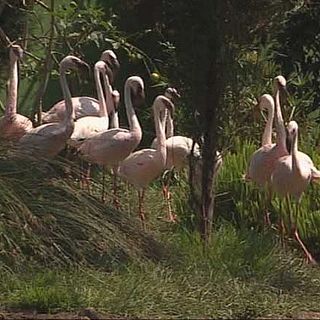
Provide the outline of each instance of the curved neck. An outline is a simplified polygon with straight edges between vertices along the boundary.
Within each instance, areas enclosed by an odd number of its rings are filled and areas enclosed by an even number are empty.
[[[276,116],[275,118],[276,120],[275,124],[277,136],[276,143],[283,148],[286,149],[286,133],[283,119],[281,111],[280,102],[280,91],[278,86],[277,86],[275,94],[275,100]]]
[[[65,102],[66,110],[66,116],[63,121],[65,122],[63,123],[73,123],[75,116],[74,109],[73,107],[71,94],[68,86],[66,76],[65,69],[66,68],[62,67],[60,69],[60,82]]]
[[[113,112],[111,116],[110,123],[110,128],[119,128],[119,119],[118,112]]]
[[[130,85],[126,85],[125,88],[125,102],[126,112],[130,129],[130,131],[134,131],[138,130],[141,131],[141,128],[137,117],[134,110],[131,98],[131,90]]]
[[[101,81],[100,72],[98,68],[95,68],[94,70],[94,74],[96,85],[97,93],[99,104],[99,116],[102,117],[106,117],[108,118],[106,103],[102,86]],[[104,76],[104,73],[101,74]]]
[[[291,146],[292,165],[292,168],[294,172],[300,171],[300,165],[298,159],[298,141],[297,132],[293,137],[292,143]]]
[[[173,136],[174,134],[174,127],[173,120],[171,116],[171,114],[167,109],[166,111],[166,137],[167,139]]]
[[[17,59],[11,59],[10,64],[9,85],[9,87],[7,93],[7,99],[6,104],[5,115],[11,115],[16,114],[17,110],[17,100],[18,80],[18,63]]]
[[[165,165],[167,156],[166,141],[165,133],[165,129],[163,124],[164,122],[165,114],[163,114],[163,118],[161,120],[160,115],[161,115],[159,111],[157,109],[155,113],[154,111],[154,116],[155,128],[157,140],[157,150],[160,154],[161,159],[164,165]]]
[[[274,116],[274,108],[271,104],[270,107],[268,109],[268,116],[267,120],[263,134],[262,139],[262,146],[265,145],[272,144],[272,131]]]
[[[110,85],[108,75],[105,73],[103,77],[104,89],[105,93],[106,111],[107,115],[111,115],[115,111],[114,104],[112,97],[112,89]]]

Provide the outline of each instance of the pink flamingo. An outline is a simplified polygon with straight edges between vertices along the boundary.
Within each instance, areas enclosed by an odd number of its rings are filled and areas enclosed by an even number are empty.
[[[133,152],[140,142],[142,137],[142,131],[137,117],[134,108],[132,99],[137,100],[144,99],[144,82],[139,76],[131,76],[126,80],[124,93],[125,95],[125,101],[126,111],[130,129],[116,128],[110,129],[100,133],[93,135],[85,140],[79,148],[78,150],[82,159],[86,161],[107,167],[113,167],[115,175],[114,178],[114,187],[115,184],[117,168],[118,164]],[[113,193],[116,193],[115,188]],[[103,191],[103,198],[104,196],[104,189]]]
[[[288,155],[288,151],[286,147],[286,133],[280,105],[280,90],[286,87],[286,79],[282,76],[277,76],[274,81],[276,89],[275,96],[276,118],[276,131],[277,135],[275,144],[272,144],[271,138],[272,134],[273,109],[274,105],[270,96],[268,94],[261,97],[260,107],[268,109],[268,119],[262,139],[262,147],[253,154],[250,160],[248,171],[246,175],[246,180],[251,180],[261,187],[265,187],[270,182],[271,174],[273,171],[276,160],[283,156]]]
[[[94,133],[102,132],[107,130],[109,126],[109,119],[106,104],[110,105],[113,104],[112,99],[111,87],[109,83],[108,76],[106,75],[108,67],[106,63],[102,61],[98,61],[95,65],[94,69],[94,73],[95,81],[97,85],[97,93],[100,106],[99,115],[97,116],[86,116],[79,119],[75,121],[74,130],[68,142],[69,145],[75,148],[78,148],[84,140]],[[103,90],[101,82],[101,74],[105,82],[106,96],[106,101],[105,99]]]
[[[77,69],[84,66],[90,68],[87,64],[75,56],[66,56],[60,63],[60,81],[66,107],[65,109],[66,114],[62,122],[45,124],[31,130],[20,139],[19,144],[20,150],[27,152],[31,152],[31,154],[50,158],[56,156],[59,152],[63,150],[74,129],[74,111],[70,91],[67,83],[66,74],[66,69]]]
[[[274,169],[275,164],[278,158],[289,154],[286,145],[286,133],[280,105],[280,91],[286,88],[286,79],[282,76],[278,76],[274,79],[275,93],[275,107],[276,111],[275,122],[276,131],[277,135],[275,144],[272,143],[272,125],[274,113],[274,102],[270,95],[263,95],[260,100],[260,108],[268,110],[268,117],[265,129],[262,138],[262,145],[251,157],[248,169],[245,177],[246,181],[252,181],[257,184],[261,188],[267,188],[267,202],[270,203],[272,195],[271,193],[270,184],[271,175]],[[266,211],[264,215],[266,224],[270,224],[269,213]]]
[[[183,136],[174,136],[174,130],[173,119],[171,113],[166,111],[163,121],[162,125],[166,125],[166,142],[167,156],[165,170],[171,170],[174,168],[179,171],[188,165],[188,160],[191,155],[195,157],[199,161],[201,161],[201,156],[200,147],[198,143],[194,143],[193,139]],[[176,221],[176,215],[173,214],[171,207],[171,195],[169,189],[170,175],[168,179],[163,180],[163,191],[164,197],[167,203],[167,215],[168,221],[172,222]],[[171,101],[175,99],[180,97],[180,96],[175,88],[168,88],[165,92],[165,96],[168,97]],[[215,172],[217,173],[222,163],[222,159],[221,155],[217,150],[216,157]],[[151,148],[156,149],[158,144],[156,137],[151,144]],[[201,165],[198,162],[198,168],[199,174]]]
[[[100,105],[98,100],[91,97],[84,96],[80,97],[73,97],[72,102],[74,106],[75,114],[75,120],[87,116],[99,116],[100,110]],[[46,112],[42,112],[42,122],[45,123],[59,122],[63,120],[65,116],[65,104],[64,99],[58,102]],[[113,70],[117,70],[120,65],[115,54],[112,50],[105,50],[101,55],[100,61],[101,60],[108,64],[109,68],[113,68]],[[112,110],[112,106],[107,105],[108,115]],[[113,77],[112,73],[108,76],[112,79],[110,82],[112,83],[114,76]],[[96,85],[97,88],[97,82]]]
[[[143,149],[133,153],[120,163],[119,170],[119,175],[124,178],[136,188],[138,189],[139,209],[139,216],[145,229],[145,217],[143,207],[143,203],[145,191],[145,188],[165,170],[167,151],[165,141],[165,129],[163,125],[165,114],[165,110],[167,109],[173,112],[174,106],[170,99],[161,95],[156,97],[153,103],[153,110],[156,133],[158,144],[156,149]]]
[[[297,229],[298,207],[302,195],[311,181],[320,179],[320,171],[317,170],[309,156],[303,153],[298,151],[298,125],[295,121],[291,121],[288,125],[288,134],[291,144],[291,150],[290,155],[283,156],[277,160],[271,177],[271,183],[272,189],[282,197],[286,197],[288,205],[290,196],[291,196],[297,201],[295,219],[293,226],[293,234],[305,253],[308,261],[312,263],[316,263],[310,252],[307,249],[300,237]],[[291,216],[289,211],[289,220],[291,224]]]
[[[13,141],[17,141],[27,132],[32,129],[32,122],[26,117],[17,113],[17,102],[18,80],[18,60],[22,59],[23,52],[22,48],[18,45],[12,45],[9,50],[10,64],[9,87],[7,93],[7,98],[6,103],[5,114],[0,119],[0,138],[6,140]]]

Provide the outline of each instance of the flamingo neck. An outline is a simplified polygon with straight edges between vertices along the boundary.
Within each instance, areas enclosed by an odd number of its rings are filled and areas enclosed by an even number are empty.
[[[73,125],[74,124],[75,114],[73,106],[71,94],[69,89],[66,77],[65,68],[60,68],[60,82],[62,90],[66,108],[66,115],[63,121],[63,122],[65,125],[69,124]]]
[[[165,129],[163,124],[164,122],[164,120],[160,118],[161,114],[159,111],[155,111],[157,112],[154,112],[154,116],[155,128],[157,140],[157,151],[159,154],[162,162],[164,166],[165,165],[167,156],[166,142]],[[165,115],[163,115],[163,118],[165,118]]]
[[[118,112],[113,112],[111,116],[110,123],[110,128],[119,128],[119,119]]]
[[[174,127],[173,120],[171,116],[171,113],[166,110],[166,137],[167,139],[173,136],[174,134]]]
[[[105,111],[106,115],[111,115],[115,111],[114,104],[112,97],[112,89],[109,80],[108,75],[105,73],[103,77],[103,81],[105,94],[105,102],[106,106]]]
[[[105,117],[108,119],[107,109],[106,105],[106,101],[105,99],[103,90],[101,82],[100,72],[98,68],[95,68],[94,70],[94,74],[97,92],[98,99],[99,103],[99,116],[101,117]],[[101,74],[104,76],[104,73]]]
[[[262,138],[262,146],[265,145],[272,144],[272,132],[274,116],[274,108],[271,104],[270,107],[268,109],[268,116],[266,124]]]
[[[7,100],[6,104],[5,115],[9,116],[10,115],[16,114],[17,110],[17,100],[18,80],[18,63],[17,59],[11,59],[10,64],[9,85],[7,95]]]
[[[130,131],[136,131],[140,133],[142,136],[142,133],[140,125],[134,109],[133,106],[131,98],[131,90],[130,85],[127,85],[125,88],[125,102],[126,112],[130,129]]]
[[[300,164],[298,160],[298,141],[297,134],[298,133],[294,134],[292,143],[291,148],[292,164],[292,168],[294,172],[300,172]]]
[[[278,86],[277,86],[275,94],[275,99],[276,115],[275,120],[276,118],[275,124],[277,135],[277,145],[281,146],[285,151],[286,149],[286,133],[280,105],[280,91]]]

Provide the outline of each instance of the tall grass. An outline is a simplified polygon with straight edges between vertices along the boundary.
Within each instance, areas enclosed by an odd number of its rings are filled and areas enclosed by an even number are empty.
[[[0,231],[0,280],[3,285],[0,295],[0,307],[35,309],[47,312],[75,310],[90,306],[112,315],[144,317],[183,318],[201,317],[246,318],[273,315],[295,315],[297,311],[319,310],[320,275],[317,268],[311,268],[303,263],[300,252],[292,249],[291,243],[284,249],[279,243],[276,230],[261,227],[263,195],[253,185],[245,183],[242,178],[249,158],[255,147],[252,143],[239,143],[234,150],[224,157],[224,163],[216,182],[216,208],[219,218],[216,222],[211,241],[208,247],[204,252],[198,233],[193,231],[197,217],[188,200],[188,188],[187,177],[182,172],[172,184],[173,207],[180,220],[175,226],[158,218],[165,215],[165,207],[161,193],[161,185],[158,180],[148,188],[145,203],[148,222],[148,232],[143,232],[136,213],[137,203],[136,191],[124,183],[120,184],[119,199],[123,210],[117,211],[109,204],[112,197],[110,185],[111,181],[107,178],[108,200],[106,204],[101,202],[101,169],[93,168],[92,195],[79,188],[79,173],[75,163],[62,158],[52,161],[40,162],[35,159],[13,159],[3,151],[0,160],[0,200],[1,210]],[[303,200],[299,226],[306,241],[318,238],[317,202],[311,200],[318,195],[318,186],[310,187]],[[278,214],[278,202],[274,200],[272,210],[274,215]],[[319,158],[310,152],[317,164]]]

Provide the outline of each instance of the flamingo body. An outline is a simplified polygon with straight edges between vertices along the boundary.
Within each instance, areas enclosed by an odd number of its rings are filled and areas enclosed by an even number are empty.
[[[22,115],[18,114],[11,114],[13,115],[4,116],[0,118],[0,135],[1,139],[13,141],[17,141],[30,130],[32,129],[32,122],[26,117]]]
[[[139,144],[142,138],[142,131],[132,104],[131,97],[137,95],[144,95],[144,84],[142,78],[133,75],[126,80],[125,91],[126,108],[130,129],[115,128],[107,130],[91,136],[87,139],[84,140],[78,150],[84,160],[105,166],[116,166],[118,162],[123,160],[130,155],[130,154]]]
[[[4,140],[11,141],[17,141],[27,132],[32,129],[32,122],[26,117],[17,113],[17,102],[18,80],[18,60],[22,59],[23,52],[22,48],[17,45],[13,45],[10,49],[10,67],[9,86],[7,94],[7,99],[6,104],[5,115],[0,118],[0,138]]]
[[[98,99],[93,98],[85,96],[79,97],[72,97],[72,103],[74,107],[75,120],[88,116],[99,116],[100,112],[100,105]],[[64,120],[65,116],[65,102],[66,101],[62,100],[58,102],[46,112],[42,112],[42,122],[45,123],[59,122]],[[101,60],[113,66],[117,69],[119,68],[119,63],[115,54],[112,50],[105,50],[101,55],[100,61]],[[112,107],[107,104],[108,115],[110,114]],[[115,102],[118,98],[116,92],[113,96]],[[112,74],[108,74],[109,78],[113,78]]]
[[[67,83],[66,76],[66,69],[76,69],[81,66],[89,67],[87,64],[78,58],[73,56],[66,56],[60,63],[60,78],[61,86],[65,100],[66,108],[66,114],[64,119],[62,122],[45,124],[31,130],[19,140],[19,149],[24,152],[33,154],[35,156],[49,157],[54,157],[64,148],[74,129],[74,113],[71,96]]]
[[[74,126],[74,130],[68,142],[72,147],[78,148],[85,139],[94,134],[108,130],[109,124],[109,119],[106,104],[106,100],[110,104],[112,103],[111,99],[111,88],[108,77],[106,73],[108,67],[104,61],[98,61],[95,65],[94,70],[95,76],[95,80],[97,87],[97,92],[99,100],[99,116],[88,116],[80,118],[76,121]],[[101,74],[106,82],[105,86],[106,92],[106,99],[105,99],[100,76]]]

